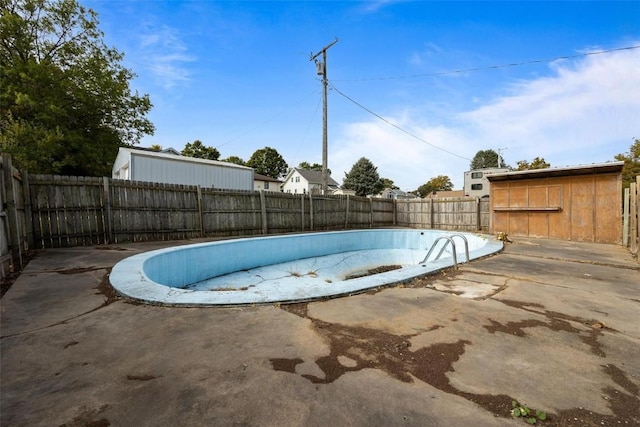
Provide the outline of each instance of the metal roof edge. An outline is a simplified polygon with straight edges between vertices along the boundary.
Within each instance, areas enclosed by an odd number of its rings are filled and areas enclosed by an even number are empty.
[[[502,181],[520,179],[552,177],[569,176],[588,175],[621,172],[624,164],[624,161],[614,161],[610,162],[591,164],[549,168],[507,172],[491,174],[485,177],[490,181]]]
[[[238,165],[234,163],[226,162],[215,160],[203,159],[185,156],[164,153],[144,150],[130,147],[120,147],[120,149],[128,151],[132,154],[149,157],[153,157],[171,160],[212,165],[239,169],[249,170],[253,171],[253,168],[246,166]]]

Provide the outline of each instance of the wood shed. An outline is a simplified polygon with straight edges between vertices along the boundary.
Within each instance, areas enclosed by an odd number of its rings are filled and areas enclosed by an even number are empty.
[[[490,209],[491,215],[491,229],[493,233],[504,232],[511,236],[535,237],[577,241],[617,244],[622,244],[622,168],[625,162],[611,162],[590,165],[499,173],[488,177],[491,184]]]

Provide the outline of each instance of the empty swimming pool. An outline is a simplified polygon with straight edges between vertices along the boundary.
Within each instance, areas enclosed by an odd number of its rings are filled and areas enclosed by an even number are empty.
[[[125,297],[154,304],[193,306],[208,306],[302,301],[350,294],[377,287],[406,281],[453,265],[456,257],[460,261],[466,261],[466,240],[470,259],[486,256],[502,249],[502,243],[481,235],[433,230],[397,229],[372,229],[270,236],[235,239],[172,247],[139,254],[123,260],[115,265],[110,275],[110,280],[114,288]],[[424,259],[435,242],[435,247],[428,259]]]

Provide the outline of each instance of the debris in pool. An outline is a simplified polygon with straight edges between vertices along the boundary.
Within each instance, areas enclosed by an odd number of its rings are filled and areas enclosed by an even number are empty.
[[[244,291],[248,290],[250,286],[246,286],[244,287],[237,288],[231,287],[218,287],[210,289],[208,290],[217,292],[220,291]]]
[[[386,266],[381,266],[364,271],[351,274],[346,276],[344,280],[349,280],[368,276],[386,272],[399,269],[403,267],[400,265],[388,265]]]

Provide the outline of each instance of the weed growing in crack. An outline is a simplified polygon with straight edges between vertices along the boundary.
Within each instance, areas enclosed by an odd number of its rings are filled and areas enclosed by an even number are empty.
[[[534,425],[539,421],[543,421],[547,419],[547,416],[545,412],[531,409],[515,400],[512,400],[512,406],[511,415],[516,418],[522,418],[529,424]]]

